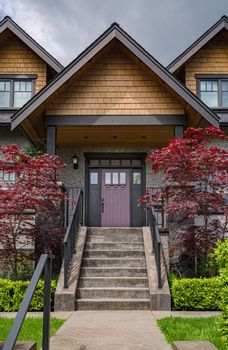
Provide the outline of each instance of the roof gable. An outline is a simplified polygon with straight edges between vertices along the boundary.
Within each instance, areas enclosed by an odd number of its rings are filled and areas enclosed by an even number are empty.
[[[19,26],[8,16],[7,16],[1,21],[0,22],[0,34],[6,30],[7,29],[8,29],[14,34],[42,59],[51,67],[58,73],[63,69],[63,66],[49,53],[41,46],[30,36]]]
[[[226,16],[222,16],[219,20],[202,35],[191,45],[183,52],[168,65],[167,68],[172,74],[176,71],[190,58],[206,44],[219,33],[222,29],[228,30],[228,17]]]
[[[63,70],[45,87],[29,101],[17,112],[16,112],[12,118],[12,130],[22,122],[65,83],[78,71],[86,64],[108,44],[114,39],[116,39],[142,62],[179,97],[185,101],[186,103],[203,117],[211,124],[217,126],[219,125],[219,117],[214,114],[210,109],[184,86],[164,67],[155,59],[132,38],[116,23],[113,23],[105,32]]]
[[[75,75],[63,91],[51,100],[46,109],[46,115],[117,115],[160,115],[164,114],[185,115],[184,107],[176,97],[175,97],[157,81],[151,71],[147,70],[132,58],[122,45],[118,41],[114,40],[109,48],[100,56],[83,72],[81,76]]]

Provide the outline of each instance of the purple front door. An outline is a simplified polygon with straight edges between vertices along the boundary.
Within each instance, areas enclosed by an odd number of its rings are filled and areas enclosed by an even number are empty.
[[[101,223],[103,227],[119,227],[130,226],[130,202],[129,179],[129,169],[103,169],[102,172],[102,192],[101,190],[102,198]]]

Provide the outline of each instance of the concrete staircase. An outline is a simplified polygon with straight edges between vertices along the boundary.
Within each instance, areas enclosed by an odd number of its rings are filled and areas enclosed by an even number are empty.
[[[85,248],[82,261],[79,281],[76,296],[76,309],[81,310],[135,310],[150,309],[150,298],[143,238],[142,229],[136,228],[89,228],[88,230]]]

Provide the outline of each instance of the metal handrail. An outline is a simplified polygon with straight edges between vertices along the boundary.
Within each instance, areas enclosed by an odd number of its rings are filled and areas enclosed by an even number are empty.
[[[161,241],[157,223],[155,213],[154,207],[150,207],[148,210],[148,221],[150,229],[153,245],[153,253],[155,257],[156,266],[157,274],[158,288],[162,288],[161,268]]]
[[[79,227],[83,220],[83,194],[81,190],[79,190],[78,193],[76,200],[76,204],[74,208],[70,222],[67,228],[63,242],[64,248],[64,288],[68,288],[69,272],[73,254],[75,253],[75,243],[76,237]]]
[[[49,350],[50,323],[50,314],[51,292],[51,257],[47,254],[42,254],[37,265],[28,288],[25,295],[10,331],[7,339],[4,345],[3,350],[13,350],[18,337],[19,333],[28,310],[30,304],[41,276],[44,270],[44,296],[43,319],[43,327],[42,350]]]

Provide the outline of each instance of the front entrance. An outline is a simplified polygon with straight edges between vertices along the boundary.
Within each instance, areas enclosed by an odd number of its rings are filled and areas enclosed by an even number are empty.
[[[105,227],[126,227],[130,226],[130,208],[129,173],[129,169],[103,169],[102,172],[101,210],[101,225]]]
[[[145,212],[142,206],[138,204],[138,200],[145,192],[145,154],[139,153],[126,154],[122,153],[107,154],[85,153],[86,161],[86,198],[85,213],[86,225],[92,227],[142,227],[145,223]]]

